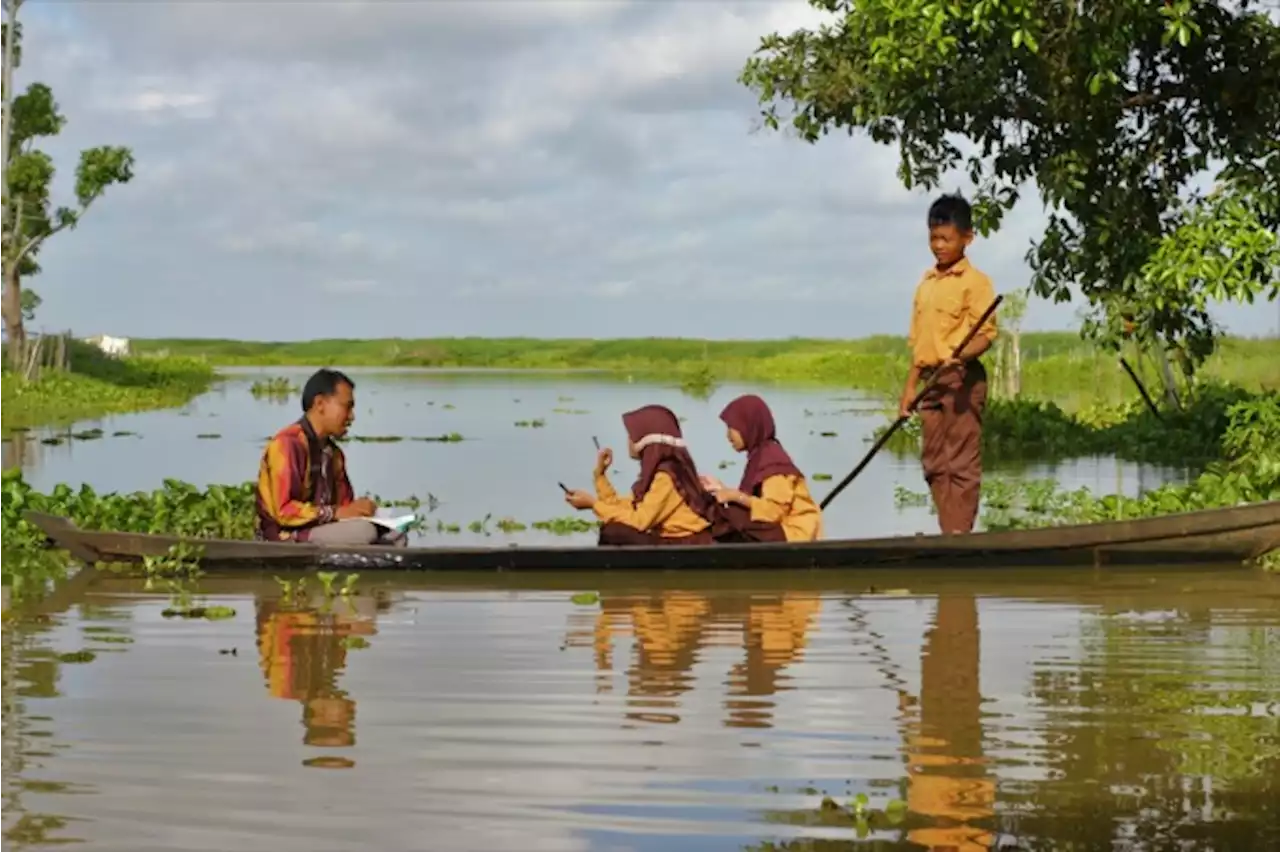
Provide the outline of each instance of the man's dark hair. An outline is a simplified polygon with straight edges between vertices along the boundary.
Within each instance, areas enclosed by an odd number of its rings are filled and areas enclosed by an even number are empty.
[[[330,396],[336,393],[340,385],[345,384],[354,389],[356,384],[346,375],[340,371],[327,368],[322,368],[309,378],[303,388],[301,403],[303,412],[309,411],[318,396]]]
[[[960,231],[965,232],[972,230],[972,209],[970,203],[958,193],[954,195],[943,195],[932,203],[928,212],[928,224],[930,228],[946,225],[952,225]]]

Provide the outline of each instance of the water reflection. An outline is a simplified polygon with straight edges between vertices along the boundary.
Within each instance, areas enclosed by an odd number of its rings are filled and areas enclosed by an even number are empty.
[[[4,776],[6,849],[82,838],[99,850],[236,850],[419,848],[425,835],[434,849],[744,849],[841,850],[1238,850],[1276,848],[1280,837],[1280,618],[1275,581],[1204,575],[1196,579],[1143,577],[1122,588],[1058,586],[1052,594],[1008,588],[978,598],[954,577],[907,597],[856,595],[843,586],[820,592],[664,589],[604,594],[597,610],[570,603],[562,592],[438,588],[423,580],[403,609],[382,595],[282,607],[276,589],[228,579],[216,594],[240,613],[226,622],[163,620],[156,597],[111,595],[5,633]],[[358,655],[359,695],[347,670],[348,654],[370,637],[372,647]],[[297,771],[300,759],[312,766],[360,766],[336,775]],[[70,665],[64,655],[84,649],[98,654],[90,665]],[[849,807],[858,792],[871,800],[862,820]],[[559,648],[567,618],[572,653]]]
[[[2,451],[2,469],[7,470],[15,468],[28,468],[38,466],[43,445],[35,433],[24,429],[7,432],[3,438]]]
[[[907,697],[902,707],[906,722],[907,804],[910,812],[931,822],[908,830],[907,839],[925,849],[970,852],[992,848],[993,834],[983,825],[994,813],[995,785],[988,759],[984,758],[980,681],[980,637],[977,604],[973,595],[942,596],[938,599],[933,622],[925,635],[921,656],[921,681],[919,701]]]
[[[70,821],[66,816],[34,809],[28,805],[27,794],[71,793],[70,784],[40,776],[47,762],[66,746],[54,741],[51,718],[31,713],[29,701],[58,697],[62,666],[57,655],[47,644],[52,624],[47,617],[29,619],[22,629],[5,628],[0,655],[3,665],[2,759],[3,793],[3,835],[6,848],[24,848],[29,845],[74,843],[79,841],[62,834]]]
[[[1241,611],[1214,607],[1189,595],[1167,610],[1105,604],[1102,615],[1083,630],[1077,658],[1037,663],[1030,688],[1035,700],[1050,711],[1045,724],[1048,746],[1042,758],[1051,770],[1044,782],[1029,790],[1005,784],[1001,799],[1024,812],[1020,822],[1026,850],[1120,848],[1246,850],[1280,848],[1280,630],[1273,592]],[[1068,825],[1075,846],[1057,841]]]
[[[260,667],[271,697],[299,702],[302,708],[303,744],[320,748],[349,748],[355,745],[356,701],[337,685],[339,676],[346,664],[348,649],[366,644],[368,637],[376,634],[376,615],[390,607],[390,601],[368,596],[359,596],[335,601],[318,594],[303,607],[293,603],[286,605],[282,598],[256,597],[255,602],[256,636]],[[325,756],[305,760],[304,765],[331,768],[354,767],[354,761],[341,757]]]
[[[694,667],[706,647],[742,647],[744,659],[726,672],[725,727],[771,728],[774,702],[768,699],[779,691],[789,689],[784,669],[801,659],[809,630],[822,607],[819,595],[812,593],[786,593],[758,596],[671,591],[649,596],[603,595],[599,612],[590,629],[570,629],[567,644],[572,647],[592,646],[598,674],[597,691],[611,693],[615,654],[619,640],[630,636],[634,660],[626,667],[628,721],[654,723],[678,723],[680,698],[695,686]]]

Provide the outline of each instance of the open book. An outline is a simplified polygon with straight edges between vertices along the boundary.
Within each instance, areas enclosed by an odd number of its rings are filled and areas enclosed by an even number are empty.
[[[417,514],[410,514],[399,516],[372,516],[364,518],[349,518],[341,520],[366,520],[390,530],[399,531],[403,531],[413,522],[417,519]]]

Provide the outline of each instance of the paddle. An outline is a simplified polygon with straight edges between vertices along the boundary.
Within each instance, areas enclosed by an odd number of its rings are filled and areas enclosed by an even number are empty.
[[[935,384],[942,371],[937,369],[908,405],[908,415],[897,418],[875,443],[870,450],[852,471],[834,487],[832,491],[821,501],[820,508],[825,509],[865,468],[879,451],[898,430],[909,420],[911,414]],[[957,358],[987,320],[996,310],[1003,299],[1003,295],[998,295],[952,352],[952,357]]]
[[[1150,410],[1157,419],[1162,419],[1160,411],[1150,396],[1144,385],[1138,376],[1124,357],[1119,358],[1120,364],[1127,373],[1136,386],[1142,398]]]

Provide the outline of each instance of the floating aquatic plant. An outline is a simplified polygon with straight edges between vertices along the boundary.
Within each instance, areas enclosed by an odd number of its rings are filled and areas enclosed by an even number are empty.
[[[79,650],[81,651],[59,654],[57,658],[59,662],[74,664],[91,662],[96,659],[96,655],[93,651],[87,650]]]
[[[257,398],[276,398],[287,397],[301,390],[285,377],[273,377],[254,381],[250,387],[250,393]]]

